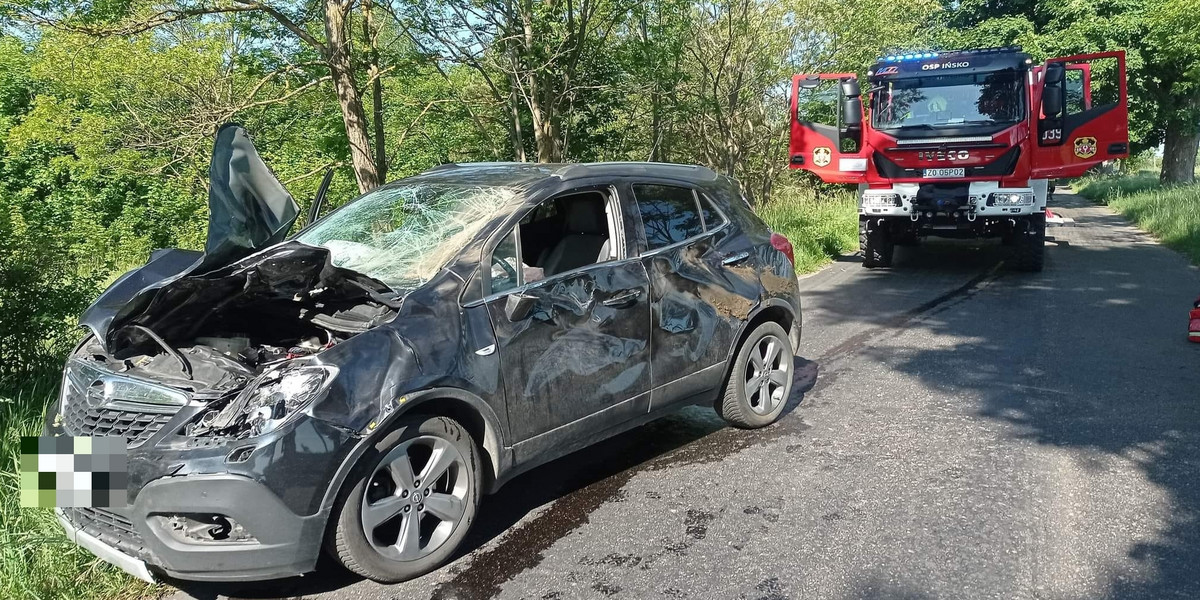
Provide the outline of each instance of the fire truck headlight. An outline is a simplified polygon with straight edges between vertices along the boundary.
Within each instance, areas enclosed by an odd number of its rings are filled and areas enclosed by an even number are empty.
[[[1032,192],[997,192],[989,195],[987,202],[987,206],[1000,206],[1004,207],[1023,206],[1031,206],[1034,202],[1034,196]]]
[[[863,195],[862,200],[862,206],[866,208],[877,208],[901,206],[900,195],[893,193],[876,193],[874,194],[868,193]]]

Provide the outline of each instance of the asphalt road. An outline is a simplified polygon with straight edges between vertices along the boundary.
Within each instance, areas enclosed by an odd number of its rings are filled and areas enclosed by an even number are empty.
[[[198,599],[223,594],[341,599],[632,598],[793,598],[1002,599],[1200,598],[1200,345],[1186,342],[1186,311],[1200,290],[1200,276],[1181,259],[1109,212],[1069,195],[1055,201],[1078,224],[1052,230],[1043,274],[1022,274],[1006,266],[1007,249],[988,243],[933,242],[900,251],[895,269],[867,271],[850,258],[801,281],[806,319],[793,398],[781,422],[753,433],[726,428],[710,409],[692,408],[526,474],[485,502],[467,552],[438,572],[400,586],[378,586],[327,566],[317,574],[251,589],[188,587]]]

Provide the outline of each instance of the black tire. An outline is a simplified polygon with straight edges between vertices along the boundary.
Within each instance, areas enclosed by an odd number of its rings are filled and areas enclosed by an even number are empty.
[[[1018,270],[1028,272],[1042,272],[1044,265],[1044,258],[1045,232],[1046,226],[1044,214],[1036,214],[1028,217],[1025,222],[1025,228],[1015,234],[1016,265]]]
[[[482,483],[479,452],[474,441],[461,425],[447,417],[417,415],[400,421],[361,458],[344,492],[335,504],[330,520],[332,530],[327,539],[327,548],[332,556],[352,572],[380,583],[396,583],[414,578],[436,569],[451,557],[469,530],[477,513]],[[450,479],[452,469],[454,478],[462,476],[467,487],[462,503],[462,516],[449,529],[449,533],[439,545],[425,554],[410,560],[387,557],[368,540],[363,519],[365,494],[376,491],[385,470],[382,461],[397,452],[409,453],[404,448],[414,448],[429,439],[444,441],[457,452],[462,461],[451,464],[444,472],[446,479],[439,475],[433,484],[419,481],[412,494],[405,492],[405,498],[421,497],[421,482],[432,488]],[[416,514],[418,548],[424,526],[433,512],[426,513],[426,506],[422,503],[419,510],[414,499],[414,505],[372,527],[373,541],[378,531],[396,523],[397,536],[403,535],[405,520]],[[430,534],[431,541],[442,521],[433,515],[437,522]],[[385,499],[400,498],[398,485],[396,494],[382,494]],[[447,446],[435,446],[445,454]],[[418,477],[423,473],[414,467],[414,474]],[[432,458],[427,458],[425,466],[432,462]]]
[[[864,220],[860,225],[860,247],[863,253],[863,266],[867,268],[891,267],[894,251],[894,243],[888,229],[880,224],[873,224]]]
[[[748,336],[738,350],[725,385],[723,393],[718,399],[715,407],[719,415],[730,424],[738,428],[750,429],[763,427],[775,421],[782,412],[789,398],[794,372],[794,352],[788,336],[781,325],[774,322],[766,322],[757,326]],[[752,399],[746,392],[755,369],[751,356],[760,351],[768,340],[779,344],[779,365],[786,369],[783,383],[769,376],[776,370],[764,374],[769,380],[765,388],[765,397],[761,386],[754,386],[759,390]],[[783,388],[777,396],[770,385],[778,385]]]

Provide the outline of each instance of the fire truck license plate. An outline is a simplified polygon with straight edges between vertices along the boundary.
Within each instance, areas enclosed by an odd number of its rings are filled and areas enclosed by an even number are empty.
[[[931,169],[924,169],[923,176],[927,178],[954,177],[965,177],[965,168],[933,168]]]

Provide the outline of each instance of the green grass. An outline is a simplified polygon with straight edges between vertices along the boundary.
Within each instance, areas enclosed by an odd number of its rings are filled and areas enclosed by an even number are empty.
[[[1132,176],[1118,177],[1088,178],[1075,183],[1075,188],[1079,194],[1087,198],[1107,205],[1159,239],[1163,244],[1184,254],[1195,264],[1200,264],[1200,185],[1160,186],[1156,173],[1140,173]]]
[[[828,263],[836,256],[856,251],[858,246],[858,220],[856,195],[850,191],[834,191],[795,186],[776,188],[767,204],[756,208],[756,213],[775,231],[787,237],[794,247],[797,273],[813,272]]]
[[[139,598],[157,595],[157,589],[134,579],[94,557],[91,553],[68,542],[50,509],[24,508],[20,507],[18,471],[20,437],[40,435],[44,407],[58,385],[56,376],[29,381],[14,390],[0,390],[0,599]]]

